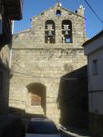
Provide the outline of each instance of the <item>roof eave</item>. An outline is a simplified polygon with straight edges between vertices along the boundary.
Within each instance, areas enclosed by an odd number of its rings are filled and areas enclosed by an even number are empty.
[[[102,36],[103,36],[103,30],[100,32],[92,38],[86,41],[82,46],[85,47],[92,42]]]
[[[12,20],[18,20],[22,19],[22,10],[23,4],[23,0],[14,0],[16,1],[12,0],[5,1],[7,0],[5,0],[4,7],[6,10],[5,11],[5,15]]]

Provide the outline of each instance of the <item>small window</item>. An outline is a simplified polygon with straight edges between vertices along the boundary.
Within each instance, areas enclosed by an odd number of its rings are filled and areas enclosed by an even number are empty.
[[[93,75],[97,75],[98,73],[98,62],[96,58],[94,61],[93,59],[92,69],[92,73]]]
[[[56,11],[56,16],[61,16],[61,11],[59,10]]]
[[[0,20],[0,34],[2,34],[2,20]]]

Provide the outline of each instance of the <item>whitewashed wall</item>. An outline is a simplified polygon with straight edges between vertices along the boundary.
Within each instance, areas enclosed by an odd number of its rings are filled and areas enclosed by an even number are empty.
[[[88,82],[89,98],[89,112],[91,112],[99,114],[103,114],[103,38],[99,38],[101,39],[98,39],[92,42],[86,46],[84,52],[85,50],[85,53],[88,57]],[[97,74],[93,74],[93,60],[97,60]]]

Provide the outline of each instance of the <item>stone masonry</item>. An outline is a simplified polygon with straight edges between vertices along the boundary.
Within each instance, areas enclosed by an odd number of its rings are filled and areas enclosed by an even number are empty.
[[[86,57],[84,56],[83,49],[81,46],[85,41],[86,39],[84,10],[82,6],[75,13],[64,8],[60,4],[56,4],[55,6],[43,12],[37,16],[31,18],[31,29],[29,29],[14,35],[13,39],[12,54],[12,77],[10,81],[9,107],[14,108],[20,109],[25,111],[25,113],[34,114],[44,114],[51,119],[57,122],[59,122],[60,115],[60,111],[57,104],[58,93],[60,81],[60,78],[64,75],[77,69],[85,65],[86,63]],[[68,39],[69,35],[67,34],[71,31],[70,38],[72,39]],[[67,35],[67,41],[64,40]],[[69,21],[72,24],[68,24]],[[64,20],[64,25],[63,23]],[[48,28],[48,33],[47,31]]]

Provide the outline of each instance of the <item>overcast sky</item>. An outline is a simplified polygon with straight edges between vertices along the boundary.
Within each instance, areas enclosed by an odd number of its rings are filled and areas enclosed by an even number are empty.
[[[27,29],[28,28],[30,28],[30,18],[33,16],[35,16],[41,12],[55,5],[56,4],[56,0],[24,0],[23,9],[23,19],[20,21],[15,22],[14,28],[14,32],[16,32]],[[87,36],[90,38],[94,36],[96,34],[103,29],[103,24],[100,23],[98,19],[97,19],[91,11],[86,4],[84,0],[60,0],[60,3],[61,1],[63,7],[68,9],[69,10],[73,11],[77,10],[77,9],[81,3],[83,5],[85,9],[86,25]],[[88,1],[93,8],[101,19],[103,20],[103,0],[88,0]]]

